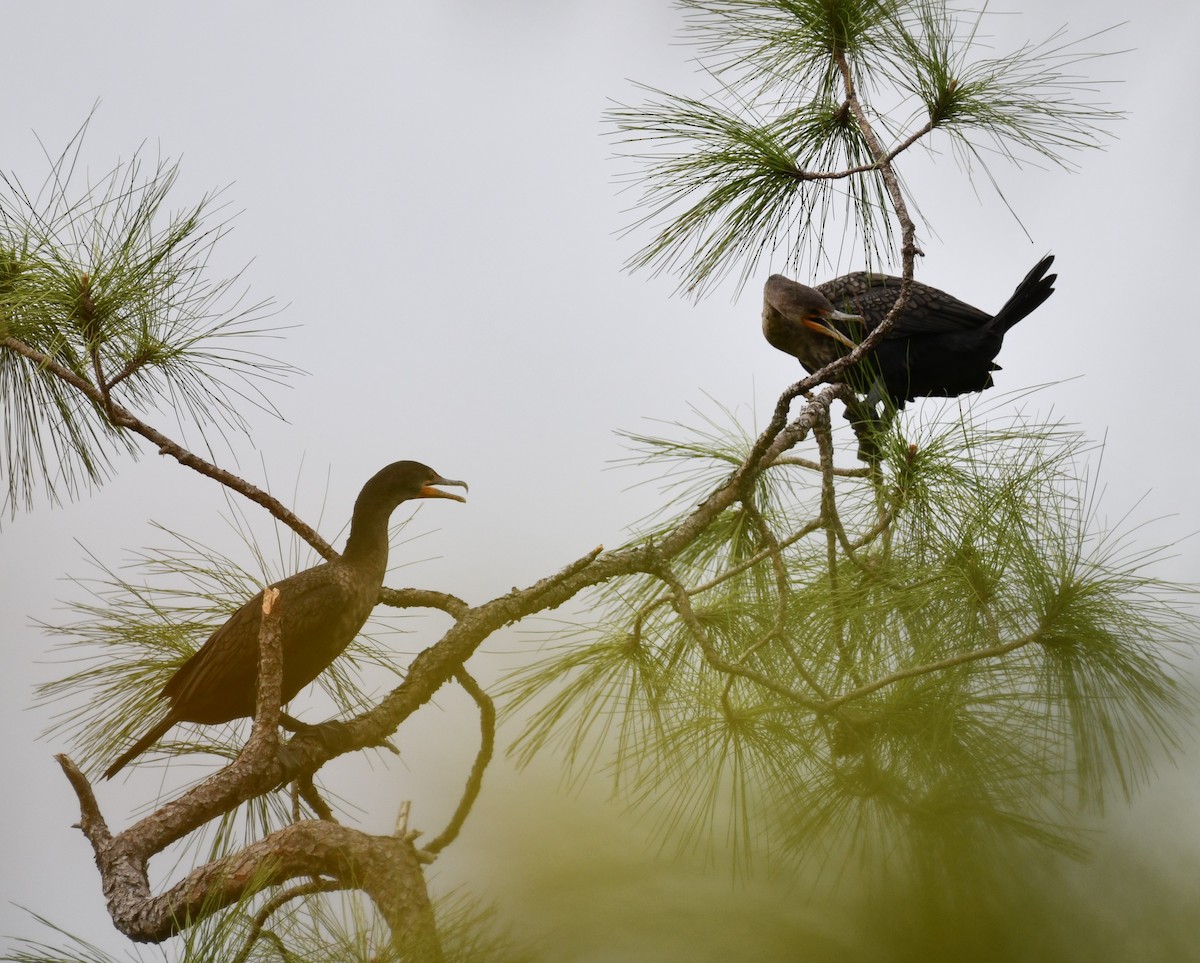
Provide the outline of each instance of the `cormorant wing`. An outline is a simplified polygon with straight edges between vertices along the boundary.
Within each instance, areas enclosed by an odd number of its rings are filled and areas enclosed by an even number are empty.
[[[194,698],[207,705],[210,701],[214,716],[234,713],[227,718],[253,713],[258,663],[258,638],[261,622],[263,592],[259,592],[230,616],[164,686],[161,695],[178,705],[191,703]],[[296,673],[314,678],[326,653],[331,661],[342,638],[351,627],[350,642],[357,627],[343,626],[349,601],[346,586],[332,575],[328,564],[322,564],[274,583],[279,589],[285,659],[284,702],[294,695],[287,690],[296,684]],[[310,666],[315,657],[318,665]]]
[[[888,334],[888,339],[978,329],[990,322],[992,316],[940,290],[914,281],[905,309]],[[817,289],[842,310],[860,314],[866,318],[871,329],[881,323],[899,296],[902,279],[894,276],[864,272],[856,272],[819,285]]]

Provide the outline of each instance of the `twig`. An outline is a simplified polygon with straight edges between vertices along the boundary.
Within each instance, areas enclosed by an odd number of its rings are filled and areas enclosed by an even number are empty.
[[[113,838],[100,810],[91,785],[83,773],[66,754],[58,754],[54,757],[59,764],[76,794],[81,809],[81,822],[77,825],[94,848],[98,850],[110,845]]]
[[[254,917],[242,948],[230,963],[245,963],[270,916],[284,905],[292,900],[306,896],[339,891],[347,888],[345,883],[335,880],[316,880],[286,889],[272,897],[261,907]],[[286,958],[290,958],[291,954],[280,940],[277,945]]]
[[[820,473],[823,469],[820,463],[798,456],[792,455],[790,456],[782,456],[774,460],[768,467],[773,467],[779,465],[788,465],[800,467]],[[832,467],[831,472],[834,476],[843,477],[868,478],[872,469],[868,467],[856,468],[848,468]]]
[[[829,423],[825,422],[813,431],[818,444],[822,476],[821,495],[822,521],[827,533],[827,540],[830,532],[847,556],[861,571],[866,568],[856,555],[854,547],[849,540],[837,509],[832,438]],[[832,556],[831,565],[831,575],[836,576],[836,558]],[[835,552],[832,543],[828,551]]]
[[[307,803],[317,817],[322,821],[337,822],[332,809],[320,794],[315,785],[313,773],[308,773],[299,777],[294,784],[298,797]]]
[[[784,631],[789,599],[791,595],[790,580],[782,555],[783,544],[777,539],[756,507],[745,501],[745,506],[769,552],[776,584],[777,603],[774,624],[761,640],[743,651],[738,657],[743,660],[755,651],[773,640],[778,641],[799,676],[822,698],[827,698],[828,694],[807,668],[787,638]]]
[[[841,667],[857,685],[861,682],[853,656],[846,642],[845,620],[842,613],[843,606],[840,596],[840,581],[838,547],[838,532],[841,527],[836,505],[836,495],[833,477],[829,471],[832,467],[832,443],[827,411],[825,417],[814,429],[822,465],[821,504],[821,520],[826,533],[826,561],[833,614],[832,634],[839,656]],[[845,534],[841,532],[841,542],[845,545]]]
[[[784,427],[782,422],[760,452],[757,464],[758,470],[762,470],[776,462],[781,455],[803,440],[820,420],[829,417],[829,411],[833,401],[851,396],[853,392],[848,383],[836,382],[826,386],[806,404],[798,417]],[[781,408],[785,416],[791,401],[803,390],[807,390],[810,382],[816,379],[818,383],[835,377],[838,373],[865,354],[861,344],[858,348],[785,390],[777,405],[777,414]]]
[[[880,171],[891,164],[894,159],[917,143],[920,139],[933,131],[936,127],[932,121],[927,121],[924,125],[872,163],[854,166],[835,171],[812,171],[795,168],[785,172],[798,180],[805,181],[839,180],[858,175]],[[881,147],[876,140],[875,146]],[[873,153],[877,153],[873,148]]]
[[[430,608],[440,610],[457,619],[462,617],[469,609],[467,603],[454,595],[430,590],[423,590],[411,588],[395,589],[383,587],[380,594],[380,603],[399,608]]]
[[[806,523],[786,538],[775,542],[775,548],[769,545],[735,565],[706,581],[684,589],[690,597],[705,593],[755,566],[773,555],[776,550],[781,550],[794,544],[821,527],[821,522],[819,518]],[[635,614],[635,635],[640,638],[640,626],[655,609],[671,602],[673,595],[663,594],[645,603]]]
[[[0,339],[0,344],[14,351],[78,390],[103,411],[113,427],[122,428],[141,436],[158,448],[159,454],[169,455],[181,464],[218,482],[264,508],[274,517],[294,531],[325,559],[338,557],[332,546],[313,529],[271,495],[237,476],[197,456],[139,418],[127,409],[106,397],[101,390],[60,363],[17,338],[6,336]]]
[[[699,644],[706,660],[718,671],[745,678],[802,706],[816,710],[825,703],[815,701],[804,693],[776,681],[765,674],[729,660],[720,654],[692,608],[685,588],[666,563],[661,563],[654,573],[670,586],[673,592],[673,604],[680,617]]]
[[[974,661],[998,657],[1036,642],[1039,633],[1035,632],[1012,641],[983,649],[978,649],[954,655],[938,661],[923,664],[896,671],[867,683],[858,685],[855,689],[827,701],[819,707],[819,711],[827,712],[905,679],[938,672]]]
[[[480,713],[481,744],[467,781],[462,798],[450,822],[438,836],[423,848],[426,853],[437,854],[456,838],[479,794],[484,773],[492,757],[494,749],[496,712],[493,701],[463,667],[455,674],[455,678],[476,703]]]
[[[903,269],[903,281],[898,299],[882,325],[873,332],[873,336],[890,329],[890,323],[906,305],[917,252],[915,241],[915,226],[909,214],[898,179],[891,163],[896,154],[890,154],[884,150],[859,100],[850,67],[844,51],[838,48],[833,55],[834,62],[842,78],[847,104],[876,162],[902,231],[902,242],[901,253]],[[922,136],[929,130],[923,129],[917,133]],[[880,339],[876,338],[872,345]]]

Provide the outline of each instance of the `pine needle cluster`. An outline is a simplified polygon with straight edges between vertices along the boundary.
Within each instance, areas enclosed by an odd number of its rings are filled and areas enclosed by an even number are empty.
[[[959,9],[939,0],[679,0],[688,16],[688,38],[696,45],[698,68],[712,80],[711,92],[687,97],[641,86],[646,100],[610,109],[606,118],[622,146],[623,175],[639,193],[630,232],[651,236],[627,262],[629,268],[677,274],[680,290],[698,297],[731,272],[742,282],[762,274],[762,259],[783,256],[782,269],[805,277],[845,259],[862,260],[870,269],[891,263],[897,250],[892,209],[882,166],[917,146],[953,155],[968,174],[980,172],[999,190],[992,163],[1073,165],[1078,151],[1105,146],[1118,113],[1101,97],[1096,81],[1077,72],[1081,63],[1109,55],[1087,49],[1095,35],[1070,42],[1063,33],[998,54],[986,33],[986,13]],[[854,116],[844,92],[847,79],[853,83],[880,141],[881,158]]]
[[[1151,558],[1102,525],[1086,475],[1087,445],[1070,427],[1017,417],[976,422],[968,411],[961,423],[905,422],[906,439],[894,428],[879,471],[830,469],[790,456],[758,475],[753,491],[676,558],[669,577],[640,576],[596,592],[586,622],[559,630],[545,659],[509,679],[509,710],[524,720],[513,750],[523,763],[550,746],[561,752],[576,777],[607,771],[619,795],[654,812],[663,835],[685,845],[725,840],[740,860],[770,853],[795,857],[845,846],[944,867],[957,858],[1027,842],[1079,854],[1076,814],[1135,791],[1170,750],[1191,702],[1177,674],[1195,630],[1185,590],[1149,575]],[[728,452],[749,444],[735,422],[717,444],[713,421],[688,438],[635,436],[636,459],[678,482],[674,503],[684,515],[693,503],[692,488],[728,471]],[[655,523],[640,538],[656,538]]]
[[[199,428],[202,438],[245,429],[248,406],[276,413],[262,389],[293,370],[249,345],[271,331],[263,323],[270,313],[270,302],[247,303],[236,276],[214,281],[208,260],[229,226],[213,217],[220,209],[218,192],[184,210],[172,213],[164,206],[178,175],[178,165],[162,161],[149,165],[137,154],[92,183],[78,170],[86,123],[53,163],[45,183],[37,191],[27,189],[15,175],[0,173],[0,406],[3,427],[1,467],[8,489],[4,508],[11,514],[30,506],[40,487],[53,503],[109,478],[115,458],[137,452],[132,437],[122,430],[122,407],[163,412]]]

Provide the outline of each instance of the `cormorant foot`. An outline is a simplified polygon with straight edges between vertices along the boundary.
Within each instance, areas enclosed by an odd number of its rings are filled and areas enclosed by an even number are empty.
[[[863,400],[852,398],[847,400],[844,415],[851,425],[858,440],[858,459],[872,465],[876,464],[882,459],[877,436],[886,426],[888,422],[886,415],[881,418],[871,400],[874,390]]]
[[[281,719],[281,726],[294,734],[293,738],[279,747],[277,757],[284,768],[287,775],[282,784],[290,782],[301,768],[307,754],[301,751],[302,746],[316,744],[327,753],[336,754],[348,747],[349,740],[346,733],[347,725],[339,720],[330,720],[317,724],[305,723],[285,714]]]

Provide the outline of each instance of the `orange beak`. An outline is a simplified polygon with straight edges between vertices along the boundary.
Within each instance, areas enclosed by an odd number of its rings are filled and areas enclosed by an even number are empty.
[[[829,325],[812,317],[803,318],[802,324],[810,329],[823,335],[832,338],[852,350],[857,347],[856,343]],[[829,317],[837,320],[852,321],[861,323],[863,319],[859,316],[845,314],[837,312]]]
[[[467,483],[463,481],[448,479],[439,476],[435,476],[424,483],[417,496],[423,498],[446,498],[466,503],[466,499],[460,495],[440,490],[431,486],[438,485],[447,485],[458,486],[468,489]]]

